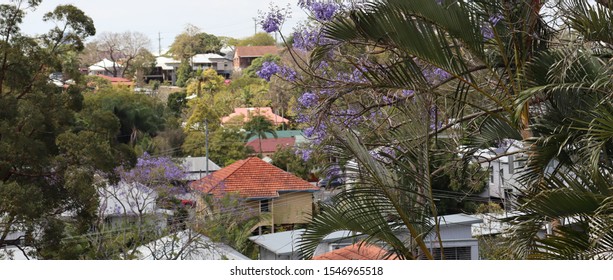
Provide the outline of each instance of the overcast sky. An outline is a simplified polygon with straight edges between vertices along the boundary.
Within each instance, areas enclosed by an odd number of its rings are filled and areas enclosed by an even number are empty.
[[[98,33],[105,32],[113,32],[136,31],[143,33],[151,39],[151,51],[158,52],[158,32],[160,32],[162,50],[167,49],[176,35],[182,32],[187,24],[192,24],[199,27],[203,31],[210,34],[240,38],[254,35],[254,22],[253,18],[258,16],[258,10],[267,11],[270,3],[273,2],[283,8],[289,3],[293,11],[292,16],[283,27],[283,34],[289,34],[297,23],[303,21],[307,18],[306,14],[296,6],[297,0],[169,0],[165,1],[155,0],[106,0],[102,1],[88,0],[43,0],[42,4],[34,11],[29,11],[22,26],[22,32],[29,34],[36,34],[45,33],[51,26],[42,22],[42,15],[60,4],[73,4],[82,10],[93,19]],[[258,25],[258,33],[263,31]]]

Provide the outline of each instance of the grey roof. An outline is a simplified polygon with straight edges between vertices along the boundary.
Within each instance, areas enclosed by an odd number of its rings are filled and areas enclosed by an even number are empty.
[[[297,229],[299,230],[294,230],[262,235],[249,237],[250,240],[262,247],[272,252],[277,255],[289,255],[298,250],[298,243],[302,238],[305,231],[304,229]],[[354,236],[351,231],[343,230],[331,233],[322,239],[322,243],[331,242],[336,240]]]
[[[198,180],[205,176],[206,176],[206,161],[207,161],[206,157],[187,157],[182,159],[182,163],[186,168],[189,174],[187,180]],[[213,172],[221,169],[217,164],[213,162],[209,158],[208,163],[208,171]]]
[[[305,231],[303,228],[298,230],[294,230],[262,235],[249,237],[250,240],[262,247],[263,247],[277,255],[288,255],[296,251],[298,247],[297,244],[301,238]]]
[[[474,215],[470,215],[459,213],[461,214],[456,214],[440,216],[438,217],[441,225],[466,224],[470,224],[483,222],[481,218]]]

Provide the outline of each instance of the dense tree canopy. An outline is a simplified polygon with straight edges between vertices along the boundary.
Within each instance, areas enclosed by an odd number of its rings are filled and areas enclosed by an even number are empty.
[[[61,5],[45,15],[43,20],[56,25],[48,32],[35,38],[20,33],[19,25],[25,15],[24,6],[36,7],[40,1],[15,1],[8,4],[0,4],[0,106],[0,187],[2,194],[0,201],[0,246],[4,244],[5,239],[10,231],[21,228],[22,232],[43,234],[34,244],[41,253],[50,252],[48,257],[61,257],[46,249],[59,243],[64,233],[60,229],[64,227],[59,215],[66,211],[74,212],[79,223],[78,230],[87,230],[87,224],[93,217],[98,203],[93,185],[94,175],[98,170],[109,172],[113,165],[103,158],[111,158],[110,144],[105,135],[105,131],[86,130],[75,132],[76,114],[82,107],[81,86],[60,86],[49,82],[48,76],[54,72],[62,72],[79,82],[78,68],[73,62],[77,53],[83,49],[83,41],[96,33],[92,20],[77,8],[71,5]]]
[[[201,32],[199,28],[192,25],[188,25],[183,33],[176,36],[174,41],[171,46],[169,52],[178,59],[184,60],[189,58],[196,54],[211,53],[218,53],[223,46],[221,40],[214,35]]]

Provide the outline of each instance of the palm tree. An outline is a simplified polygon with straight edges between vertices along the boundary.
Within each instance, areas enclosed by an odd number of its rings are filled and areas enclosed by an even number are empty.
[[[526,141],[530,157],[520,181],[523,187],[518,207],[526,215],[510,220],[513,224],[511,247],[519,258],[574,259],[613,259],[613,209],[611,204],[613,175],[613,103],[611,98],[613,94],[613,33],[609,27],[613,17],[613,6],[600,0],[600,5],[593,6],[583,1],[571,0],[563,2],[564,21],[578,35],[575,40],[540,56],[531,63],[528,73],[537,79],[531,79],[530,87],[521,94],[519,106],[538,100],[541,113],[536,117],[531,128],[535,136]],[[537,237],[542,224],[552,222],[554,226],[544,238]]]
[[[306,74],[326,82],[315,85],[301,84],[305,88],[327,87],[334,92],[313,110],[334,135],[327,149],[357,163],[356,177],[358,187],[340,194],[316,216],[305,234],[304,253],[308,256],[321,238],[335,230],[345,229],[367,234],[370,242],[383,241],[397,254],[407,258],[430,257],[423,241],[424,236],[436,233],[437,221],[431,177],[442,170],[430,170],[426,165],[435,153],[457,154],[458,143],[465,144],[463,159],[470,158],[474,149],[490,147],[507,139],[523,140],[529,160],[520,182],[524,191],[517,207],[529,213],[516,220],[517,258],[535,257],[537,252],[560,252],[568,249],[577,255],[603,257],[602,250],[611,244],[606,230],[613,228],[606,205],[610,205],[611,147],[613,126],[611,101],[611,10],[604,4],[594,8],[582,1],[566,1],[562,15],[573,29],[584,33],[584,39],[598,42],[596,51],[587,51],[585,45],[569,46],[541,17],[544,1],[479,1],[383,0],[363,4],[323,25],[321,32],[326,41],[311,52],[308,62],[300,69]],[[336,110],[354,100],[364,100],[366,94],[388,96],[403,89],[416,92],[387,104],[360,104],[366,114],[369,108],[375,108],[385,114],[388,132],[376,133],[363,128],[339,129],[339,124],[325,122]],[[324,76],[315,68],[333,52],[336,65],[358,69],[364,80],[331,82],[328,74]],[[571,232],[584,239],[583,246],[569,246],[565,227],[555,225],[578,214],[591,229]],[[535,231],[545,221],[554,223],[554,242],[539,238]],[[374,149],[386,144],[395,150],[378,160],[372,156]],[[410,234],[409,240],[399,240],[393,232],[404,227]],[[432,148],[440,142],[452,142],[451,149],[439,150]],[[547,167],[560,162],[554,173],[549,173]],[[426,127],[435,118],[434,129]],[[422,107],[411,107],[409,99]],[[566,259],[573,254],[557,254]],[[437,72],[446,74],[431,78]],[[576,174],[574,178],[562,174]],[[589,248],[592,254],[583,254]]]
[[[253,136],[257,136],[259,144],[259,154],[260,158],[264,157],[262,156],[262,139],[267,139],[267,133],[271,133],[275,139],[277,136],[273,123],[263,116],[259,115],[256,115],[251,117],[249,121],[245,123],[244,129],[248,131],[246,138],[247,140]]]

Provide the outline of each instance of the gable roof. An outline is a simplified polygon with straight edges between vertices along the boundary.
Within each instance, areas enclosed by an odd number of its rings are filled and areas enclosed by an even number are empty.
[[[186,169],[187,177],[186,179],[191,181],[200,179],[206,175],[206,171],[207,166],[206,165],[207,161],[206,157],[193,157],[187,156],[189,157],[181,158],[182,164]],[[218,165],[209,159],[208,160],[208,169],[209,173],[214,172],[220,169]]]
[[[357,243],[352,245],[351,245],[338,249],[316,256],[311,259],[316,260],[391,260],[398,259],[398,255],[391,253],[391,254],[386,250],[382,248],[375,245],[362,243]]]
[[[295,142],[295,138],[277,138],[257,139],[247,142],[246,146],[252,147],[256,153],[260,153],[260,142],[261,140],[262,153],[270,153],[274,152],[283,147],[290,147],[294,146]]]
[[[120,64],[112,61],[108,59],[104,58],[104,59],[88,67],[89,70],[92,71],[105,71],[105,70],[113,68],[115,65],[117,68],[121,68],[124,67]]]
[[[286,192],[314,192],[320,189],[303,180],[256,157],[251,157],[247,159],[238,161],[218,171],[191,184],[192,189],[205,193],[212,194],[219,197],[227,193],[235,193],[245,198],[250,199],[272,198],[279,197],[279,193]]]
[[[248,108],[234,108],[234,112],[229,115],[222,118],[222,123],[226,123],[232,119],[236,117],[243,116],[243,122],[248,122],[252,115],[258,115],[266,117],[270,121],[275,125],[278,125],[282,123],[289,123],[289,120],[282,117],[278,115],[274,114],[271,107],[252,107]]]
[[[265,55],[266,54],[278,54],[279,50],[280,49],[275,46],[240,46],[236,47],[234,56],[235,58],[240,57],[260,57]]]

